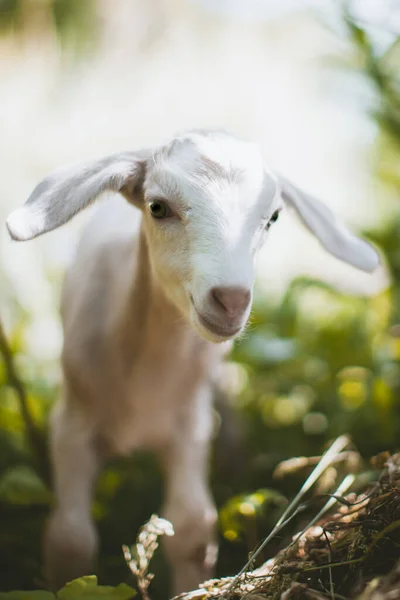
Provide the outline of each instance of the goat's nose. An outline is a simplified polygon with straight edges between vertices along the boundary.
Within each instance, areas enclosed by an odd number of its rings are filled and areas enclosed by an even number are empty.
[[[229,286],[225,287],[216,287],[212,288],[210,293],[214,304],[220,309],[222,309],[230,318],[236,318],[242,315],[247,308],[250,302],[251,294],[250,290],[242,287],[234,286]]]

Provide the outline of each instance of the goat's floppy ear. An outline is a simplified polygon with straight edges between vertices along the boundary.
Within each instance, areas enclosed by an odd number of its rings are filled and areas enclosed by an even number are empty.
[[[281,195],[284,201],[295,209],[304,224],[318,239],[328,252],[343,261],[350,264],[363,271],[372,272],[379,264],[379,256],[375,249],[365,241],[356,236],[345,227],[328,207],[320,201],[299,189],[284,177],[278,176],[277,182],[281,189]]]
[[[144,152],[126,152],[117,154],[89,163],[62,168],[57,170],[43,180],[34,190],[24,205],[11,213],[7,220],[6,225],[13,240],[23,241],[31,239],[64,224],[80,211],[93,203],[102,192],[109,191],[117,192],[128,187],[132,189],[139,186],[144,177],[144,167],[145,161]]]

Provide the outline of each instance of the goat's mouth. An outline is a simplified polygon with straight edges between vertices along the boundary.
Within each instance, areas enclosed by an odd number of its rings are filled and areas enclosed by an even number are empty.
[[[209,341],[216,343],[221,343],[229,340],[235,337],[243,330],[245,323],[241,323],[240,325],[236,324],[229,326],[218,323],[203,315],[197,308],[192,295],[190,295],[190,301],[193,309],[192,316],[195,325],[199,330],[200,335]]]
[[[226,327],[211,321],[198,312],[196,310],[198,320],[201,326],[216,337],[223,341],[230,339],[239,334],[242,329],[242,326]]]

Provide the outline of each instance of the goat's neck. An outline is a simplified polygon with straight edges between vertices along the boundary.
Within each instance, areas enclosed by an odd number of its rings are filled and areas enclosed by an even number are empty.
[[[174,350],[180,344],[195,346],[199,349],[207,345],[191,328],[179,311],[171,302],[166,295],[161,286],[155,279],[151,269],[146,235],[142,226],[139,234],[133,280],[129,287],[125,305],[123,309],[118,328],[121,342],[122,356],[126,357],[126,369],[133,367],[140,355],[146,350],[159,357],[163,352],[171,352],[173,343]]]

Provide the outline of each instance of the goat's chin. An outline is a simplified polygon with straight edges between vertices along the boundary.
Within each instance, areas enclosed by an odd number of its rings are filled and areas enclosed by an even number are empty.
[[[208,326],[201,318],[196,311],[192,311],[191,317],[191,321],[193,329],[205,340],[216,344],[220,344],[232,340],[241,334],[245,326],[239,327],[230,331],[224,331],[220,330],[215,326]]]
[[[193,324],[194,328],[201,337],[205,340],[216,344],[220,344],[231,340],[237,335],[241,332],[236,333],[238,334],[224,336],[213,333],[212,331],[204,327],[199,324]]]

